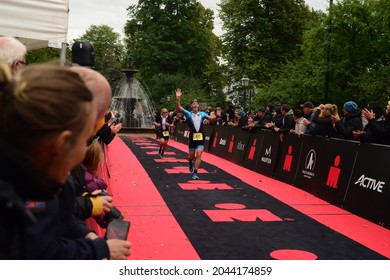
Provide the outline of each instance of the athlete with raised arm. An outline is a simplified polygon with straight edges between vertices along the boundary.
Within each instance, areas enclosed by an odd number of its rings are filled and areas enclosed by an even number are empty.
[[[191,102],[191,112],[183,108],[180,103],[180,99],[182,94],[181,88],[176,88],[176,105],[177,109],[185,115],[190,130],[188,146],[189,146],[189,153],[188,157],[189,165],[189,169],[192,174],[192,179],[197,180],[199,179],[198,172],[201,163],[201,159],[202,153],[204,149],[205,137],[203,128],[204,120],[215,121],[216,117],[211,117],[207,114],[205,112],[199,111],[199,103],[196,99]]]

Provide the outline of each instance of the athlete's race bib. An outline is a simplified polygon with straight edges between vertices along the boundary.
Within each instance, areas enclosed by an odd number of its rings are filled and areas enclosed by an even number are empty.
[[[169,131],[163,131],[162,133],[164,137],[169,136]]]
[[[193,140],[197,141],[202,140],[203,140],[203,134],[201,133],[194,133],[193,136]]]

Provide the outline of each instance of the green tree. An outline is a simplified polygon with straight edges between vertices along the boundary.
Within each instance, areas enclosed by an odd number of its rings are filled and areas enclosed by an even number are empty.
[[[315,26],[304,35],[303,56],[289,65],[276,81],[263,91],[263,95],[256,98],[260,101],[267,97],[271,100],[282,98],[288,102],[295,104],[309,100],[318,104],[325,101],[342,106],[345,101],[352,100],[357,101],[360,106],[364,107],[369,100],[378,100],[384,102],[390,97],[390,86],[388,79],[390,72],[390,32],[389,28],[390,2],[385,0],[346,0],[333,4],[328,14],[322,14],[321,23]],[[326,73],[330,79],[326,81]]]
[[[39,64],[43,63],[56,65],[60,65],[60,61],[61,49],[46,47],[48,48],[44,48],[32,50],[27,52],[27,56],[26,59],[29,65],[30,64]],[[67,49],[67,55],[66,55],[69,59],[70,55],[70,50]]]
[[[225,32],[222,38],[224,46],[224,58],[228,63],[230,76],[233,77],[233,82],[237,82],[245,74],[259,85],[267,85],[281,72],[286,63],[293,60],[301,55],[302,36],[308,28],[308,24],[314,20],[316,13],[310,11],[308,7],[304,4],[304,0],[223,0],[220,5],[221,9],[220,16],[223,22],[223,27]]]
[[[159,106],[169,92],[180,86],[189,85],[189,81],[196,81],[192,85],[198,84],[202,92],[196,87],[192,90],[203,96],[214,94],[222,88],[219,76],[214,74],[219,71],[217,57],[219,51],[217,38],[213,32],[213,13],[210,9],[206,9],[198,2],[194,0],[160,0],[156,1],[139,1],[137,5],[131,5],[128,9],[130,19],[126,23],[125,28],[126,40],[129,56],[133,57],[141,79],[149,87],[155,103]],[[172,86],[172,81],[181,82]],[[172,75],[178,75],[174,79]],[[159,85],[158,89],[155,84]]]
[[[124,74],[120,70],[125,66],[125,50],[120,37],[120,34],[116,32],[110,27],[106,25],[91,25],[87,31],[80,37],[73,41],[87,41],[92,44],[94,51],[94,63],[96,70],[106,77],[114,90],[123,82]]]

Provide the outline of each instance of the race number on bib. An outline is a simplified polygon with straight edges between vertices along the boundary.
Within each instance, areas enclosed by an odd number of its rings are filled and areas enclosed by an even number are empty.
[[[203,140],[203,134],[201,133],[194,133],[193,136],[193,140],[197,141],[202,140]]]
[[[163,131],[162,133],[164,137],[169,136],[169,131]]]

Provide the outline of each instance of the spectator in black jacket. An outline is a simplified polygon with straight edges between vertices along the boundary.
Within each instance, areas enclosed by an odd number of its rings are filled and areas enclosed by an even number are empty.
[[[98,129],[101,124],[100,119],[103,118],[111,98],[111,89],[109,83],[102,75],[95,71],[84,67],[71,67],[68,71],[79,77],[84,85],[83,92],[92,93],[93,99],[93,108],[98,108],[94,114],[74,106],[80,102],[72,101],[70,106],[62,106],[68,112],[61,122],[55,122],[56,127],[63,122],[74,125],[80,123],[80,120],[71,122],[67,119],[74,116],[87,119],[92,118],[92,122],[89,124],[87,138],[83,140],[79,147],[80,154],[77,158],[78,160],[77,164],[70,166],[66,171],[64,181],[66,180],[63,190],[59,197],[45,203],[44,209],[38,209],[36,214],[37,222],[28,227],[26,238],[26,259],[53,259],[57,260],[68,259],[72,260],[77,259],[127,259],[130,253],[131,244],[127,241],[114,239],[108,240],[101,238],[94,232],[85,225],[83,221],[74,216],[74,205],[75,201],[74,186],[74,177],[68,175],[70,170],[84,159],[87,141]],[[69,98],[75,93],[71,92],[66,94],[59,91],[58,93]],[[40,75],[45,78],[45,84],[54,84],[57,82],[47,83],[47,75]],[[73,160],[77,159],[71,153],[67,153]],[[76,112],[71,112],[70,107],[75,107]],[[57,159],[60,163],[66,162],[61,158]],[[57,111],[50,108],[52,112]],[[76,133],[73,135],[80,135],[80,133]],[[42,114],[43,119],[46,115]],[[82,116],[79,115],[83,112]]]
[[[314,131],[311,132],[312,135],[314,135],[330,137],[338,138],[338,134],[337,134],[335,129],[335,125],[331,117],[332,115],[337,117],[339,116],[338,112],[337,105],[333,104],[320,104],[319,107],[314,110],[314,115],[312,120],[315,124]]]
[[[335,115],[331,115],[331,118],[335,124],[335,129],[339,137],[343,139],[350,140],[354,140],[353,131],[362,130],[363,127],[361,115],[361,111],[358,106],[354,101],[349,101],[344,104],[343,109],[344,118],[340,119],[340,117]]]
[[[390,100],[386,106],[385,117],[384,121],[377,117],[375,111],[379,114],[380,110],[379,109],[373,110],[374,104],[371,104],[372,107],[363,109],[362,112],[364,116],[368,122],[363,131],[358,131],[354,132],[355,138],[363,142],[368,142],[381,144],[390,145]]]
[[[281,140],[283,140],[283,135],[290,132],[290,131],[295,129],[295,122],[293,114],[293,110],[291,109],[289,105],[285,104],[284,103],[281,107],[281,115],[283,116],[282,123],[281,127],[273,127],[273,131],[279,133],[281,136]]]
[[[33,259],[35,254],[38,258],[50,259],[47,254],[36,255],[45,251],[53,255],[52,246],[43,246],[52,240],[46,239],[50,234],[67,236],[69,242],[65,244],[58,239],[50,244],[61,247],[61,257],[64,251],[72,253],[73,259],[88,256],[92,258],[108,258],[112,252],[119,250],[128,256],[130,243],[118,240],[110,244],[106,240],[99,238],[80,221],[73,216],[73,203],[72,188],[65,185],[70,180],[69,171],[83,160],[87,141],[91,135],[97,122],[98,100],[94,98],[86,84],[79,74],[73,72],[66,68],[44,65],[30,66],[18,72],[13,79],[8,65],[0,63],[0,120],[0,144],[1,148],[0,175],[0,208],[4,216],[0,223],[0,259]],[[59,197],[69,202],[61,205]],[[46,229],[42,231],[37,230],[35,235],[30,233],[35,229]],[[22,207],[28,201],[27,208]],[[80,251],[87,252],[84,256]],[[4,194],[4,186],[7,190]],[[45,216],[41,220],[40,215]]]

